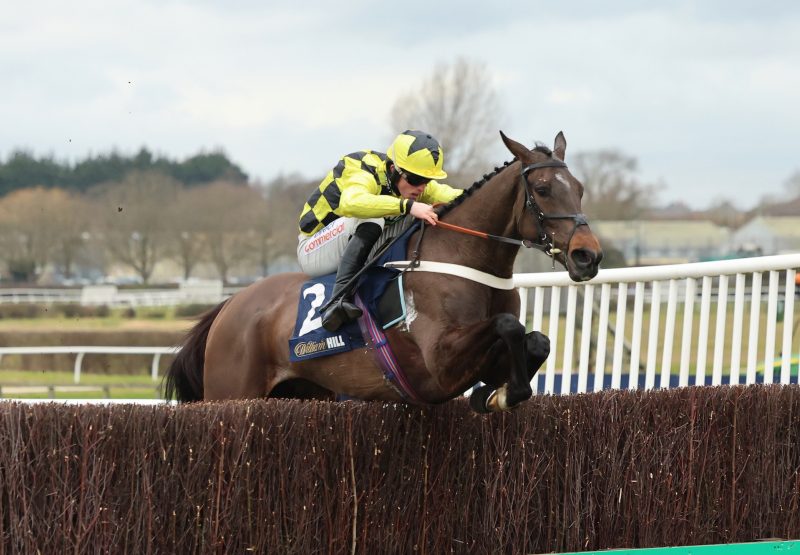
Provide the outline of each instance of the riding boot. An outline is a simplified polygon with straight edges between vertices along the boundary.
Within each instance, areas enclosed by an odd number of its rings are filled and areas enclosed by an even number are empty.
[[[371,250],[381,233],[382,229],[377,223],[367,222],[358,226],[346,247],[339,264],[331,299],[338,299],[325,310],[322,317],[322,326],[329,331],[335,331],[344,324],[353,321],[362,315],[362,310],[353,303],[354,287],[345,288],[355,274],[362,268]]]

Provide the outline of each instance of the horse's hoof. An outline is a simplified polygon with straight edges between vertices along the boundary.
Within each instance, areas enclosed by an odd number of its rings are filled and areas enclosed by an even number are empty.
[[[491,412],[499,412],[509,410],[514,406],[508,402],[508,389],[506,385],[504,385],[492,392],[486,402],[486,407]]]
[[[487,401],[494,391],[493,387],[489,385],[485,385],[475,389],[470,395],[469,400],[470,407],[476,412],[480,414],[487,414],[492,412],[487,405]]]

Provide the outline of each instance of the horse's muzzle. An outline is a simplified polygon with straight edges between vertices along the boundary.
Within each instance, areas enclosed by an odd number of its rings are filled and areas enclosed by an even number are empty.
[[[575,281],[587,281],[593,278],[598,272],[600,263],[604,255],[601,250],[596,251],[588,248],[575,248],[569,252],[568,257],[567,269],[571,278]]]

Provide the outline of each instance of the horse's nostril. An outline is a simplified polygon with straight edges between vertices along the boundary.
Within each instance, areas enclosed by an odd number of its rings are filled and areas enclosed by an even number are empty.
[[[585,249],[575,249],[570,255],[575,265],[582,268],[585,268],[599,263],[599,259],[603,255],[598,255],[592,251]]]

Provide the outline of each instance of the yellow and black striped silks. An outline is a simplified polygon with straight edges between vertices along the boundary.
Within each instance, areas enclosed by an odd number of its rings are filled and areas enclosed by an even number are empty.
[[[327,175],[305,204],[299,219],[299,228],[302,233],[310,235],[340,217],[372,218],[396,216],[405,213],[407,201],[391,190],[388,180],[386,154],[372,151],[359,151],[342,157],[339,162]],[[463,191],[431,180],[418,200],[430,204],[440,202],[449,202]]]

